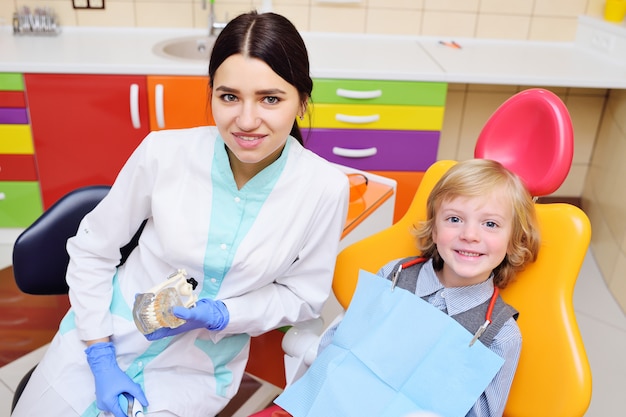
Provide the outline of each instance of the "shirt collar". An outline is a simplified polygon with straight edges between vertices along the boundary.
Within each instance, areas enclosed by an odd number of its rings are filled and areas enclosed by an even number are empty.
[[[247,191],[263,189],[267,187],[271,189],[280,175],[286,165],[292,142],[297,142],[293,137],[289,136],[281,153],[278,159],[257,174],[243,187],[241,191]],[[214,161],[220,174],[230,186],[235,189],[237,188],[231,168],[229,158],[226,149],[225,143],[220,135],[217,135],[215,142]]]
[[[429,297],[437,293],[445,300],[446,307],[448,315],[452,316],[472,308],[482,303],[491,298],[494,289],[493,280],[493,274],[485,281],[481,283],[464,287],[445,288],[436,276],[432,263],[432,258],[425,263],[420,271],[417,282],[416,293],[419,297]]]

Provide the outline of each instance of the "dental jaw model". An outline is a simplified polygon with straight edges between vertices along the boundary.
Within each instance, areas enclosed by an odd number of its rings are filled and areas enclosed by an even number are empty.
[[[180,269],[175,273],[170,275],[166,281],[152,288],[146,293],[136,294],[133,309],[133,317],[136,325],[140,332],[145,335],[153,332],[162,327],[176,328],[185,323],[185,320],[179,318],[174,315],[172,311],[173,307],[180,306],[189,308],[195,305],[198,296],[192,293],[197,285],[197,281],[193,278],[187,278],[187,274],[184,269]],[[186,301],[183,301],[183,297],[186,297]]]

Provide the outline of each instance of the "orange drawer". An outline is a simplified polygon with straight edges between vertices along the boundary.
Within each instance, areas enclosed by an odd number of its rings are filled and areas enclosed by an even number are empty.
[[[396,198],[393,223],[396,222],[403,217],[412,202],[424,174],[424,172],[394,171],[372,171],[372,173],[385,177],[393,179],[397,181]]]

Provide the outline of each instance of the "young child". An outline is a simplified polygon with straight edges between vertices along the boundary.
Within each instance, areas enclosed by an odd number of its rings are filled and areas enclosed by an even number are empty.
[[[427,219],[416,226],[414,231],[421,256],[412,258],[392,260],[379,270],[378,275],[393,281],[391,286],[408,290],[453,318],[475,336],[475,343],[481,343],[504,360],[502,366],[466,415],[474,417],[497,417],[502,416],[520,355],[522,337],[516,321],[518,312],[502,300],[498,292],[513,280],[517,272],[536,259],[539,246],[538,228],[533,200],[520,178],[497,162],[489,160],[473,159],[456,164],[438,181],[427,199]],[[318,353],[328,346],[342,322],[324,332]],[[490,324],[486,325],[487,312],[492,304]],[[372,312],[373,317],[383,313]]]
[[[535,260],[539,249],[539,235],[533,200],[519,177],[494,160],[474,159],[455,164],[436,184],[427,201],[427,220],[416,226],[415,231],[421,256],[412,260],[395,260],[382,267],[378,274],[392,280],[397,271],[401,269],[396,278],[396,286],[409,290],[455,319],[474,335],[484,323],[487,309],[493,297],[496,301],[492,315],[492,322],[477,339],[505,360],[503,366],[469,412],[468,416],[493,417],[502,415],[520,355],[522,339],[516,320],[518,313],[498,296],[498,292],[513,280],[516,273]]]

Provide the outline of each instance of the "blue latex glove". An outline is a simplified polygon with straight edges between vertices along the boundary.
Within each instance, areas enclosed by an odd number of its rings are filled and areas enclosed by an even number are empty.
[[[191,308],[179,307],[174,307],[171,312],[177,317],[187,321],[178,327],[172,329],[167,327],[161,328],[152,333],[145,335],[146,338],[151,341],[157,340],[165,337],[172,336],[195,329],[202,328],[214,331],[225,329],[229,321],[229,313],[225,305],[222,301],[203,298],[197,301],[195,306]]]
[[[126,410],[122,410],[119,397],[124,393],[128,393],[138,401],[145,407],[149,404],[140,385],[136,383],[126,374],[120,369],[117,363],[114,345],[110,342],[100,342],[89,346],[85,351],[89,365],[94,376],[96,391],[96,403],[99,410],[113,413],[117,417],[127,417]]]

